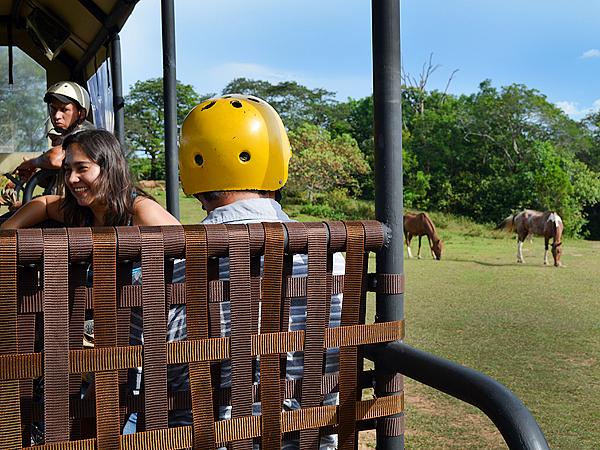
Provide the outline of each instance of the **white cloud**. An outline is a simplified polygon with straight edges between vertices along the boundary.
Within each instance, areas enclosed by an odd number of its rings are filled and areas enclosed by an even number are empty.
[[[576,102],[566,101],[562,101],[556,102],[556,106],[563,110],[569,117],[575,120],[579,120],[591,113],[600,110],[600,99],[598,99],[593,102],[591,107],[583,108],[579,108],[579,104]]]
[[[589,59],[596,58],[600,58],[600,50],[598,49],[591,49],[586,51],[581,55],[582,60],[583,59]]]

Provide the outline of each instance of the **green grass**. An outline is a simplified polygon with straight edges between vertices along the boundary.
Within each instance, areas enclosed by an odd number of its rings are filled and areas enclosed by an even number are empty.
[[[405,259],[406,291],[405,296],[406,342],[416,347],[486,373],[512,390],[532,412],[553,449],[600,449],[600,298],[600,242],[565,240],[562,269],[543,265],[543,241],[538,237],[524,245],[525,264],[516,264],[516,244],[514,236],[491,230],[492,225],[481,225],[447,215],[431,214],[445,243],[443,259],[437,262],[429,258],[425,239],[422,259]],[[407,406],[406,449],[487,449],[506,448],[503,439],[483,413],[473,407],[407,378],[405,387]],[[199,223],[205,215],[197,199],[181,196],[180,210],[182,223]],[[289,206],[290,215],[298,220],[321,220],[315,217],[300,215],[295,207]],[[373,448],[372,435],[361,438],[361,448]],[[163,205],[164,191],[151,191]],[[415,255],[417,243],[415,238],[412,249]]]
[[[196,198],[186,196],[180,188],[179,194],[180,221],[184,224],[199,224],[206,215],[206,211],[203,210],[200,202]],[[154,197],[159,204],[166,208],[166,191],[160,188],[146,189],[146,191]]]
[[[405,297],[406,343],[486,373],[510,388],[534,414],[553,449],[600,449],[600,299],[598,295],[600,242],[565,240],[562,269],[543,265],[543,239],[537,238],[524,244],[525,264],[516,264],[516,243],[513,237],[488,230],[486,238],[478,225],[450,221],[445,228],[439,230],[445,245],[442,261],[409,259],[405,261],[406,289]],[[504,448],[503,440],[486,417],[474,408],[408,379],[406,386],[407,404],[407,426],[406,449],[454,448],[459,449]],[[417,243],[413,240],[413,255]]]

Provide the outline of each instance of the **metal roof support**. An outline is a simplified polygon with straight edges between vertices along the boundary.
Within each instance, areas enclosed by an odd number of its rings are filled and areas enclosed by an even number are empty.
[[[374,115],[375,171],[375,201],[376,219],[384,223],[390,229],[392,237],[388,244],[377,256],[377,274],[403,274],[403,201],[401,80],[400,37],[400,0],[372,0],[373,91]],[[403,320],[403,294],[378,294],[376,301],[376,322]],[[378,421],[377,449],[404,449],[404,435],[386,437],[379,429],[385,425],[384,421]],[[376,364],[377,382],[380,390],[394,373]],[[399,421],[403,419],[401,414],[391,419]]]
[[[13,48],[14,44],[13,37],[13,27],[16,22],[18,17],[18,13],[20,9],[22,4],[22,0],[15,0],[15,2],[13,3],[7,29],[8,33],[8,48],[9,68],[8,66],[9,74],[8,73],[9,81],[9,85],[14,85],[13,67],[14,63],[13,56]]]
[[[100,48],[102,46],[110,39],[111,35],[116,34],[119,30],[118,19],[124,15],[128,16],[130,14],[138,0],[123,0],[116,4],[115,6],[108,16],[101,29],[97,34],[92,42],[88,47],[84,54],[74,67],[73,66],[72,72],[77,77],[85,71],[85,67],[94,57]]]
[[[123,150],[125,150],[124,106],[123,92],[122,87],[122,76],[121,55],[120,38],[117,33],[113,38],[110,44],[110,60],[111,66],[113,102],[114,120],[114,133],[121,144]]]
[[[161,0],[162,32],[163,58],[163,80],[165,143],[166,198],[167,210],[179,220],[179,188],[177,134],[177,103],[176,80],[175,22],[174,17],[174,0]]]

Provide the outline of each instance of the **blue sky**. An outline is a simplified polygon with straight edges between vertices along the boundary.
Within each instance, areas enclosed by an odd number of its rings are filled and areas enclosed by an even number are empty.
[[[404,70],[416,79],[431,55],[433,64],[439,66],[429,79],[427,88],[443,90],[455,69],[448,91],[455,94],[476,92],[481,81],[490,78],[496,88],[518,82],[538,90],[576,119],[593,109],[600,110],[600,34],[598,26],[600,2],[585,0],[403,0],[401,4],[401,45]],[[312,88],[323,88],[337,93],[337,99],[360,98],[372,93],[370,0],[175,0],[177,79],[192,86],[201,94],[220,93],[228,82],[237,77],[267,80],[273,83],[291,80]],[[160,20],[160,0],[140,0],[121,33],[125,91],[137,80],[162,76]]]

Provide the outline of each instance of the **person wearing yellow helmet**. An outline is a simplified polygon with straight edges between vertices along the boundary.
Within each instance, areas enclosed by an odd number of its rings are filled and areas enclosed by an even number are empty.
[[[196,106],[184,120],[181,131],[179,155],[180,177],[184,192],[197,197],[209,213],[216,207],[229,203],[233,199],[265,197],[273,197],[286,184],[291,153],[290,145],[284,125],[276,111],[266,102],[256,97],[236,94],[208,100]]]
[[[52,147],[38,157],[25,160],[15,169],[21,178],[28,179],[38,169],[60,169],[64,158],[64,150],[61,142],[69,135],[77,131],[94,128],[93,124],[86,120],[91,108],[89,93],[80,85],[71,81],[61,81],[49,87],[44,96],[44,101],[48,107],[49,118],[52,124],[52,128],[48,132],[47,136],[51,139]]]
[[[180,180],[185,193],[196,197],[208,214],[202,224],[228,223],[235,224],[266,222],[287,222],[292,221],[280,206],[281,190],[288,180],[288,167],[292,153],[286,130],[278,113],[266,101],[251,95],[230,94],[204,101],[191,110],[183,122],[180,134],[179,149]],[[294,298],[291,303],[289,317],[289,330],[303,330],[306,323],[306,298]],[[303,352],[291,352],[287,355],[286,376],[287,380],[301,380],[303,372]],[[342,294],[334,294],[331,299],[330,326],[340,326]],[[325,371],[332,374],[339,369],[338,353],[337,349],[327,349]],[[306,277],[308,269],[306,255],[294,255],[293,275]],[[221,328],[223,336],[228,336],[230,328],[229,302],[224,302],[221,307]],[[337,435],[328,435],[321,438],[320,449],[337,449]],[[344,274],[344,258],[336,253],[333,260],[333,274]],[[227,364],[222,364],[221,387],[228,387],[231,383],[231,373]],[[284,401],[284,409],[297,409],[301,406],[296,398],[289,398]],[[325,394],[323,402],[326,406],[337,404],[338,394]],[[222,260],[220,266],[220,278],[229,278],[228,260]],[[175,267],[174,282],[182,281],[184,274],[184,264]],[[230,418],[231,407],[223,407],[219,414],[222,419]],[[297,448],[298,441],[287,441],[282,443],[282,448]],[[259,406],[255,405],[254,411],[258,414]]]

